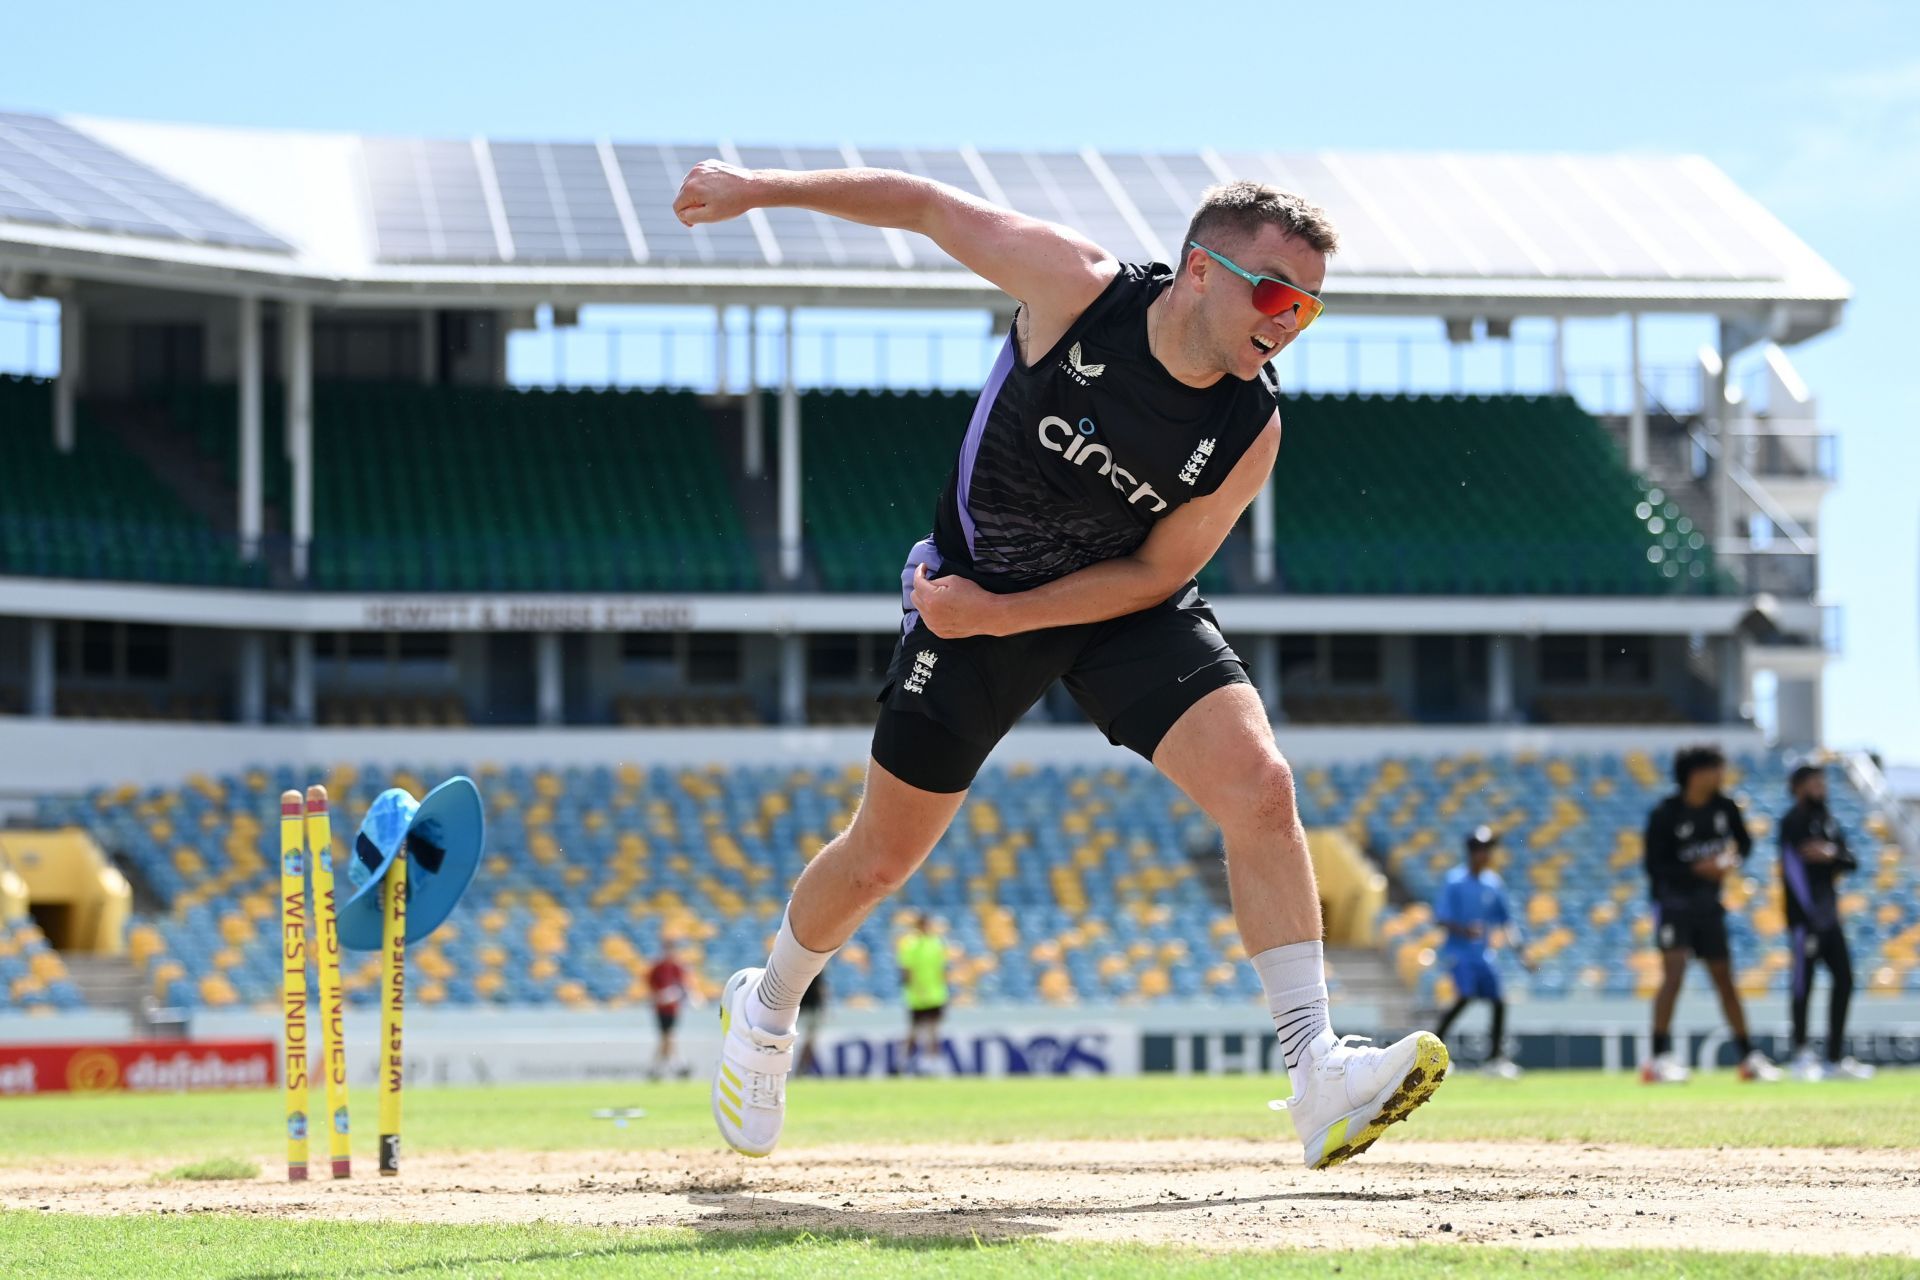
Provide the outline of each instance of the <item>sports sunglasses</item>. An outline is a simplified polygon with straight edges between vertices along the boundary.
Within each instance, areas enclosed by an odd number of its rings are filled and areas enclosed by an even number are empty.
[[[1270,318],[1292,309],[1297,315],[1296,332],[1305,330],[1324,312],[1324,304],[1319,297],[1283,279],[1252,273],[1220,254],[1191,240],[1189,247],[1199,249],[1231,272],[1252,284],[1252,302],[1256,310]]]

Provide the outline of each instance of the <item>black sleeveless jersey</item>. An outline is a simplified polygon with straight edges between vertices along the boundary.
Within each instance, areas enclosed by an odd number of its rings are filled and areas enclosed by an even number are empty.
[[[996,592],[1022,591],[1138,549],[1156,522],[1191,499],[1213,493],[1277,411],[1277,389],[1266,369],[1251,382],[1228,375],[1209,388],[1194,388],[1178,381],[1148,352],[1147,307],[1172,281],[1172,270],[1161,264],[1123,264],[1117,275],[1053,348],[1029,366],[1022,363],[1011,331],[975,407],[956,467],[937,505],[932,544],[915,547],[902,582],[909,585],[915,563],[963,575]]]

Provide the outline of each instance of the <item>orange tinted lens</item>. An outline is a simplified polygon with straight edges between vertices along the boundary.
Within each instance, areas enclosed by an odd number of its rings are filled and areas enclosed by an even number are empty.
[[[1262,277],[1254,288],[1252,298],[1255,309],[1268,316],[1276,316],[1288,310],[1294,310],[1297,316],[1296,330],[1305,330],[1323,311],[1323,304],[1310,294],[1293,286],[1269,277]]]

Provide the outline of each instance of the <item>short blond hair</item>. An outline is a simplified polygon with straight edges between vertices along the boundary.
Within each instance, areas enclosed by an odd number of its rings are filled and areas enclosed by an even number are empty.
[[[1221,243],[1236,247],[1255,237],[1263,225],[1274,225],[1299,238],[1323,255],[1337,252],[1340,238],[1325,210],[1302,197],[1269,184],[1247,180],[1236,180],[1207,188],[1191,220],[1179,252],[1176,273],[1183,270],[1192,244],[1196,243],[1219,252]]]

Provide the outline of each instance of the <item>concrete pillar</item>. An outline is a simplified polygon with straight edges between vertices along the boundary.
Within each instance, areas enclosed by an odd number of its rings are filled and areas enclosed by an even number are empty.
[[[800,725],[806,723],[806,655],[806,635],[798,633],[788,633],[780,636],[780,722],[789,725]]]
[[[1274,474],[1271,470],[1255,498],[1252,514],[1252,571],[1255,582],[1264,585],[1271,584],[1276,578],[1275,547],[1275,516],[1276,498]]]
[[[1282,697],[1279,662],[1279,638],[1273,634],[1256,637],[1253,650],[1253,678],[1269,717],[1277,723],[1285,720]]]
[[[564,708],[562,662],[562,636],[555,632],[542,632],[535,635],[536,695],[536,722],[543,727],[560,726],[564,721]]]
[[[241,559],[251,562],[258,557],[263,525],[262,372],[259,299],[251,295],[238,298],[239,468],[237,525]]]
[[[312,334],[310,305],[302,301],[290,301],[282,305],[283,371],[285,383],[285,426],[292,481],[291,506],[291,568],[296,581],[306,581],[313,519],[312,361]]]
[[[37,718],[52,718],[55,708],[55,621],[38,617],[28,622],[28,678],[26,709],[28,715]]]
[[[439,367],[439,329],[437,312],[429,308],[420,310],[418,314],[418,374],[420,386],[437,386]]]
[[[290,633],[289,695],[289,715],[294,724],[306,726],[314,723],[316,707],[314,653],[314,638],[311,632],[299,631]]]
[[[1822,742],[1821,682],[1818,678],[1782,677],[1777,680],[1776,714],[1778,746],[1805,751],[1819,747]]]
[[[76,401],[84,380],[84,314],[81,302],[69,295],[60,301],[60,370],[54,389],[54,413],[53,432],[56,449],[63,454],[72,452],[77,438],[76,417]]]
[[[1720,349],[1703,346],[1696,355],[1700,366],[1701,406],[1706,433],[1719,450],[1719,458],[1709,461],[1711,471],[1709,488],[1713,510],[1713,535],[1716,545],[1727,545],[1735,531],[1737,515],[1730,469],[1732,454],[1730,425],[1739,392],[1728,387],[1726,379],[1726,360]],[[1733,341],[1726,321],[1721,322],[1721,341],[1723,349]]]
[[[1496,724],[1514,723],[1515,717],[1513,644],[1511,638],[1505,635],[1493,635],[1488,638],[1488,669],[1487,676],[1489,721]]]
[[[1638,313],[1629,313],[1630,372],[1630,410],[1628,427],[1630,468],[1637,473],[1644,473],[1648,465],[1648,442],[1647,399],[1643,381],[1643,366],[1640,317]]]
[[[779,406],[779,424],[778,527],[780,570],[783,577],[792,581],[800,576],[802,568],[801,453],[800,417],[794,360],[793,307],[784,308],[784,325],[782,339],[782,381]]]
[[[750,479],[759,477],[764,469],[763,405],[758,380],[758,309],[747,307],[746,387],[743,411],[743,471]]]
[[[715,394],[727,395],[730,383],[728,331],[727,324],[727,308],[723,305],[715,307],[714,361],[715,373]]]
[[[266,700],[266,668],[264,635],[256,630],[246,630],[237,634],[236,693],[237,720],[241,724],[256,725],[264,723]]]
[[[1727,635],[1715,638],[1719,673],[1719,710],[1721,723],[1732,724],[1742,721],[1751,698],[1751,686],[1745,658],[1744,643],[1738,636]]]
[[[1566,356],[1566,317],[1555,315],[1552,345],[1553,377],[1553,391],[1558,394],[1565,394],[1568,390],[1568,382]]]

